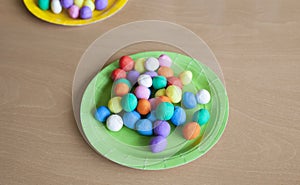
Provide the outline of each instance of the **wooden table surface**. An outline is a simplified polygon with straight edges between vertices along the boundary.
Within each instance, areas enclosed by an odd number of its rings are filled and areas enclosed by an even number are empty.
[[[0,178],[0,185],[19,184],[44,184],[90,184],[131,184],[204,184],[208,185],[223,184],[285,184],[283,185],[300,184],[300,21],[300,0],[213,0],[209,1],[199,0],[188,1],[174,0],[154,1],[130,0],[122,11],[103,22],[81,27],[66,27],[54,25],[41,21],[27,11],[22,1],[17,0],[1,1],[0,8],[1,15],[0,42]],[[224,74],[230,103],[230,114],[227,127],[220,141],[207,154],[193,162],[177,168],[161,171],[144,171],[127,168],[109,161],[92,150],[84,141],[77,128],[72,109],[72,83],[75,71],[81,57],[85,50],[97,37],[116,26],[138,20],[150,20],[148,19],[164,20],[174,22],[190,29],[207,42],[217,57]],[[130,53],[141,50],[160,49],[172,49],[172,47],[147,43],[126,48],[120,53]]]

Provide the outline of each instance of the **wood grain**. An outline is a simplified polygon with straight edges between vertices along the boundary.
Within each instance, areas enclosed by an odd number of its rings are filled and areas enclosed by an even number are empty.
[[[123,10],[104,22],[82,27],[63,27],[42,22],[28,12],[21,1],[11,0],[0,3],[1,18],[0,46],[0,185],[13,184],[144,184],[209,184],[213,185],[218,184],[300,184],[300,67],[300,0],[213,0],[209,1],[199,0],[190,1],[170,0],[161,1],[157,0],[148,1],[130,0]],[[185,26],[193,31],[208,43],[218,59],[223,70],[230,102],[230,117],[224,134],[216,146],[201,158],[185,166],[163,171],[142,171],[126,168],[111,162],[95,153],[83,140],[76,126],[73,115],[71,101],[71,90],[74,73],[81,56],[92,41],[105,32],[119,25],[133,21],[149,19],[167,20]],[[120,51],[115,56],[140,50],[141,46],[136,45]],[[149,43],[143,46],[143,50],[166,47]],[[167,49],[175,50],[168,45]]]

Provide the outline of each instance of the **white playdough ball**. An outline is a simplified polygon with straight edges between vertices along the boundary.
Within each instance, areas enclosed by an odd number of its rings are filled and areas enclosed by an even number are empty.
[[[145,61],[144,65],[146,69],[146,70],[150,71],[154,71],[158,69],[159,67],[159,63],[158,59],[154,58],[155,57],[151,57],[149,58]]]
[[[199,91],[198,92],[196,95],[197,102],[200,104],[206,104],[210,101],[211,97],[209,92],[207,90],[203,89]]]
[[[121,117],[122,116],[116,115],[118,114],[114,114],[110,116],[109,116],[106,121],[106,125],[109,130],[116,132],[120,130],[121,130],[121,129],[123,126],[123,121]]]
[[[138,84],[146,87],[151,87],[152,85],[152,80],[151,76],[146,74],[143,74],[139,76],[138,79]]]

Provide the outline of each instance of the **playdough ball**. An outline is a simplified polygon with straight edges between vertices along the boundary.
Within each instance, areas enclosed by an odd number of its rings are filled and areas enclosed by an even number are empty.
[[[172,77],[170,77],[166,80],[168,81],[168,85],[175,85],[182,89],[183,85],[180,79],[174,76]]]
[[[58,14],[62,11],[62,7],[59,0],[52,0],[51,3],[51,9],[53,13]]]
[[[137,81],[137,80],[140,75],[141,74],[137,71],[134,70],[130,71],[129,71],[127,75],[127,78],[131,83],[133,85],[138,82]]]
[[[95,5],[93,1],[91,0],[85,0],[84,4],[82,5],[87,6],[93,11],[95,10]]]
[[[207,109],[201,109],[197,111],[193,114],[193,116],[192,120],[195,122],[199,123],[200,125],[201,126],[208,122],[208,121],[210,118],[210,114]]]
[[[118,68],[114,70],[113,69],[111,76],[112,79],[115,80],[122,78],[126,78],[126,72],[123,70],[119,68]]]
[[[139,113],[135,111],[131,111],[133,112],[128,112],[124,113],[123,117],[123,121],[125,126],[131,129],[135,129],[135,125],[136,123],[141,117]]]
[[[163,87],[163,89],[159,89],[155,94],[155,97],[165,96],[166,95],[166,91]]]
[[[141,115],[144,115],[148,114],[151,110],[151,105],[149,101],[145,99],[141,99],[138,101],[137,110]]]
[[[123,83],[119,83],[115,85],[114,88],[114,94],[117,96],[123,96],[129,92],[130,90],[129,86],[127,84]]]
[[[187,85],[191,83],[193,75],[191,71],[182,71],[184,72],[180,73],[179,78],[181,81],[183,85]]]
[[[138,84],[142,86],[149,87],[153,86],[152,85],[152,79],[149,75],[143,74],[139,76],[138,79]]]
[[[196,107],[197,103],[195,95],[191,92],[185,92],[183,93],[182,102],[183,106],[188,109],[192,109]]]
[[[160,121],[156,121],[154,124],[153,128],[154,128],[153,130],[155,135],[160,136],[166,137],[170,134],[171,128],[168,122],[159,120]]]
[[[125,95],[124,95],[121,100],[121,105],[124,110],[124,111],[129,112],[133,111],[137,106],[138,102],[136,96],[134,94],[130,93],[129,93]]]
[[[72,5],[68,10],[69,16],[74,19],[78,18],[79,16],[79,10],[80,10],[78,6],[76,5]]]
[[[181,101],[182,95],[182,91],[178,86],[174,85],[169,85],[171,86],[168,86],[166,90],[166,94],[170,99],[172,103],[179,103]]]
[[[61,0],[61,4],[63,8],[67,9],[71,7],[74,3],[74,1],[72,0]]]
[[[152,122],[156,121],[157,120],[155,110],[153,110],[145,117]]]
[[[172,63],[172,61],[170,57],[168,55],[162,54],[158,59],[160,66],[171,67]]]
[[[159,62],[156,58],[152,57],[151,57],[147,59],[144,64],[145,65],[145,69],[149,71],[154,71],[158,69],[159,67]]]
[[[146,74],[150,76],[152,77],[150,78],[152,78],[158,75],[155,71],[148,71],[143,74]]]
[[[137,98],[142,99],[149,99],[151,93],[150,89],[144,86],[139,86],[135,88],[134,94],[135,94]]]
[[[197,102],[200,104],[206,104],[210,101],[211,97],[209,92],[207,90],[203,89],[199,91],[196,95]]]
[[[106,121],[106,120],[110,115],[111,114],[109,110],[106,106],[102,106],[98,107],[95,113],[95,118],[99,121],[103,123]]]
[[[48,10],[50,6],[50,0],[38,0],[38,4],[40,8],[40,9],[44,10]]]
[[[172,69],[168,67],[163,66],[159,68],[158,71],[158,75],[165,76],[167,78],[174,76],[174,73]]]
[[[154,153],[158,153],[164,151],[167,146],[167,139],[165,137],[161,136],[155,136],[157,137],[153,137],[150,141],[149,146],[150,146],[150,150]]]
[[[194,139],[199,136],[200,132],[200,128],[199,124],[198,124],[195,122],[189,122],[191,123],[187,123],[186,126],[185,124],[182,131],[183,135],[186,140],[190,140]]]
[[[186,120],[186,113],[184,109],[178,106],[175,106],[174,113],[171,119],[171,122],[176,126],[178,126],[184,124]]]
[[[111,112],[114,113],[118,113],[122,111],[121,101],[121,97],[114,97],[110,99],[108,103],[108,107]]]
[[[157,107],[161,102],[162,101],[158,98],[153,98],[149,99],[149,101],[151,106],[151,110],[155,110]]]
[[[136,124],[136,129],[138,133],[142,135],[149,136],[153,135],[153,129],[152,122],[150,120],[146,119],[141,119],[137,121]]]
[[[74,5],[78,6],[80,8],[83,6],[84,0],[74,0]]]
[[[141,58],[137,59],[135,63],[134,70],[138,71],[140,73],[144,73],[145,71],[144,62],[145,64],[146,59],[144,58]]]
[[[82,6],[84,7],[81,7],[79,14],[80,14],[80,18],[85,19],[90,19],[92,16],[92,9],[91,11],[90,7],[86,6]]]
[[[116,85],[120,83],[125,83],[130,89],[131,87],[131,82],[125,78],[119,78],[121,79],[116,79],[118,80],[114,81],[114,85]]]
[[[127,72],[133,69],[135,63],[134,62],[132,58],[128,56],[122,56],[119,60],[119,64],[120,68]]]
[[[115,132],[120,131],[123,126],[123,122],[122,118],[118,115],[116,114],[114,114],[112,115],[107,118],[106,125],[108,129]]]
[[[103,10],[107,7],[108,3],[108,0],[95,0],[95,5],[97,10]]]
[[[172,103],[169,97],[165,96],[161,96],[159,97],[158,97],[161,102],[167,102]]]
[[[157,89],[155,90],[160,89],[166,87],[167,83],[167,81],[166,77],[162,76],[156,76],[155,78],[154,76],[152,83],[154,84],[152,84],[154,89]]]
[[[164,102],[160,103],[157,107],[156,112],[156,118],[159,120],[167,120],[171,119],[172,115],[173,117],[174,111],[174,105],[168,102]]]

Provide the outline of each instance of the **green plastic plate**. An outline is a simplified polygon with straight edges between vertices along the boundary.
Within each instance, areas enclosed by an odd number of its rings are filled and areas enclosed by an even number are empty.
[[[170,168],[182,165],[197,159],[208,151],[215,145],[221,136],[226,126],[229,106],[226,91],[221,81],[214,72],[204,65],[194,59],[187,56],[171,52],[153,51],[134,54],[130,56],[135,60],[139,58],[157,57],[163,54],[169,55],[173,61],[172,67],[176,75],[185,70],[190,70],[193,74],[193,80],[191,84],[184,87],[182,91],[190,91],[195,93],[201,88],[207,89],[211,94],[211,101],[204,106],[199,104],[197,108],[190,110],[186,110],[187,114],[187,122],[191,121],[192,114],[200,108],[205,107],[211,114],[211,118],[208,123],[201,127],[201,131],[200,136],[193,140],[189,141],[185,140],[181,133],[182,127],[176,127],[172,126],[172,133],[167,137],[168,144],[167,149],[160,153],[152,153],[149,149],[148,143],[152,137],[146,136],[142,136],[133,130],[124,127],[118,132],[112,132],[106,129],[105,123],[98,122],[94,117],[94,113],[97,107],[101,105],[106,105],[111,97],[112,80],[110,79],[110,75],[113,70],[118,67],[118,61],[113,62],[98,73],[92,80],[87,87],[82,98],[80,113],[82,128],[85,135],[92,148],[105,157],[117,163],[128,167],[147,170],[157,170]]]

